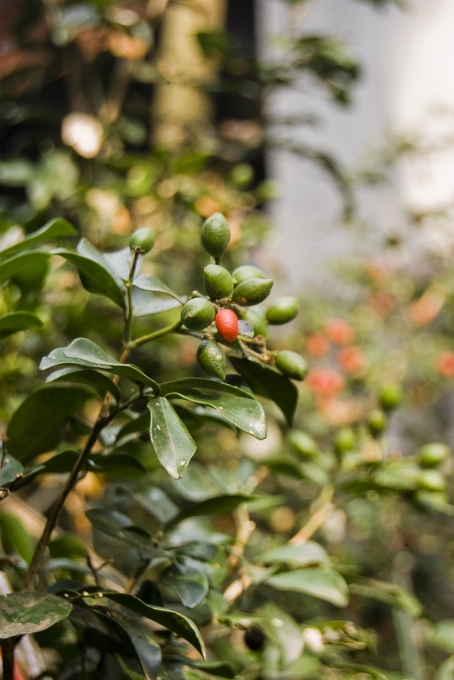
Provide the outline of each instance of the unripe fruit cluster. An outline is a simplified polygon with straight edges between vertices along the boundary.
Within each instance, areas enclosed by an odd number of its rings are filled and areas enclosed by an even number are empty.
[[[255,338],[261,336],[260,343],[268,339],[268,324],[277,325],[286,323],[295,318],[299,311],[299,300],[294,297],[286,297],[276,301],[267,311],[258,307],[270,294],[273,284],[257,266],[245,265],[234,270],[232,274],[218,263],[226,252],[230,239],[230,231],[226,218],[220,213],[215,213],[204,222],[201,232],[201,243],[205,250],[215,259],[215,263],[205,266],[203,274],[203,281],[207,298],[199,297],[189,300],[183,307],[181,316],[182,322],[190,331],[203,331],[215,322],[217,332],[224,342],[231,343],[238,338],[240,327],[237,313],[227,305],[242,307],[240,314],[244,321],[248,321],[252,326]],[[225,377],[226,359],[224,351],[209,335],[200,345],[197,355],[199,365],[210,375],[221,378]],[[284,350],[277,353],[274,359],[276,367],[285,375],[296,380],[304,380],[308,371],[308,366],[304,358],[292,351]]]

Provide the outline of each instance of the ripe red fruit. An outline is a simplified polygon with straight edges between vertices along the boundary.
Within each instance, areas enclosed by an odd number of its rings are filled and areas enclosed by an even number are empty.
[[[231,309],[222,309],[217,314],[215,320],[216,328],[223,339],[227,342],[232,342],[237,339],[239,331],[238,317],[236,315]]]

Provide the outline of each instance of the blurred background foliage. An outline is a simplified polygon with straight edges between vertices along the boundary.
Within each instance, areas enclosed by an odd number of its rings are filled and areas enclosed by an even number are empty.
[[[188,611],[162,583],[165,600],[205,627],[212,659],[226,663],[241,679],[394,678],[450,680],[454,675],[452,632],[454,627],[452,460],[446,459],[438,470],[426,469],[415,451],[433,440],[453,446],[452,411],[454,284],[449,258],[413,250],[410,239],[390,238],[380,252],[346,262],[314,293],[301,295],[302,313],[287,332],[274,333],[273,344],[303,352],[312,366],[308,380],[298,390],[300,400],[294,428],[289,428],[277,406],[266,400],[269,438],[260,444],[227,428],[203,427],[197,457],[180,483],[170,482],[154,465],[148,444],[139,438],[125,448],[150,470],[164,513],[227,491],[268,494],[273,502],[247,504],[249,513],[190,519],[168,535],[170,546],[204,540],[212,547],[203,559],[213,587],[208,602]],[[264,209],[277,190],[266,173],[266,150],[277,143],[321,165],[342,191],[346,217],[354,211],[351,176],[323,151],[292,146],[291,126],[307,119],[268,119],[267,100],[280,87],[302,87],[341,106],[348,105],[361,70],[341,41],[329,35],[308,35],[294,27],[308,2],[287,2],[288,31],[277,39],[280,56],[265,64],[255,56],[253,3],[215,0],[129,2],[66,2],[21,0],[2,7],[0,71],[0,237],[2,250],[57,216],[66,217],[101,250],[110,252],[127,246],[131,233],[144,225],[156,231],[156,246],[141,270],[159,277],[180,294],[201,286],[200,272],[207,259],[198,243],[202,221],[217,210],[227,215],[232,235],[227,265],[248,261],[277,277],[280,267],[262,247],[271,228]],[[85,292],[71,266],[55,260],[50,270],[33,270],[16,277],[1,293],[0,311],[33,310],[43,320],[43,329],[2,339],[0,415],[5,424],[31,386],[43,383],[37,368],[40,357],[80,335],[91,338],[115,356],[121,341],[121,319],[115,307]],[[92,546],[125,576],[137,565],[137,550],[95,528],[84,513],[88,507],[114,508],[151,527],[152,518],[118,491],[115,474],[89,472],[71,496],[61,523],[67,532],[51,546],[51,557],[74,560],[53,568],[60,577],[74,577],[91,582],[83,543]],[[308,564],[330,564],[349,585],[350,605],[340,610],[333,599],[261,586],[263,554],[288,541],[302,527],[322,550]],[[38,531],[34,525],[49,510],[61,488],[61,475],[37,478],[1,516],[4,555],[27,560]],[[195,365],[196,343],[190,338],[164,340],[136,352],[133,360],[158,380],[202,373]],[[77,635],[64,624],[36,637],[48,654],[47,676],[79,678]],[[226,614],[216,592],[228,573],[224,564],[240,527],[249,526],[243,566],[253,584],[237,597],[236,609]],[[372,413],[383,413],[382,389],[395,390],[402,384],[403,408],[387,412],[388,426],[384,433],[374,430]],[[90,677],[136,677],[113,659],[96,671],[95,656],[87,671]],[[142,318],[137,328],[144,333],[172,322],[175,310]],[[169,666],[165,677],[206,678],[209,670]],[[359,179],[372,182],[382,180],[395,157],[394,153]],[[5,561],[5,571],[15,586],[20,568]],[[411,230],[424,223],[424,215],[407,215]],[[75,438],[83,432],[84,420],[72,423]],[[379,8],[387,0],[368,0]],[[416,151],[398,144],[400,153]]]

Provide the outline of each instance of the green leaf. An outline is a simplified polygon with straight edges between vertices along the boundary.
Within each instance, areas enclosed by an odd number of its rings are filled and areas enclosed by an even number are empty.
[[[133,455],[126,453],[118,452],[106,456],[97,455],[88,460],[88,469],[96,473],[101,473],[106,475],[110,478],[117,479],[128,479],[145,480],[148,474],[146,468]]]
[[[183,379],[175,382],[163,383],[161,387],[161,394],[169,397],[180,398],[215,409],[235,426],[261,440],[266,438],[267,433],[264,410],[260,403],[254,397],[243,390],[227,384],[213,380],[201,379]]]
[[[34,251],[20,253],[0,262],[0,284],[3,283],[12,277],[23,272],[27,272],[30,268],[43,267],[48,261],[50,257],[50,252],[36,250]]]
[[[5,639],[20,635],[32,634],[46,629],[58,622],[67,618],[72,608],[71,604],[66,600],[50,594],[26,593],[13,593],[0,596],[0,639]]]
[[[413,617],[417,617],[421,615],[422,611],[422,605],[412,593],[405,589],[395,584],[359,576],[349,577],[350,582],[349,587],[351,593],[355,594],[382,602],[392,607],[396,607],[408,612]]]
[[[162,656],[161,648],[153,638],[151,634],[144,631],[128,622],[123,619],[121,625],[127,633],[133,646],[143,671],[147,680],[155,680],[158,676],[158,672],[161,664]]]
[[[134,317],[150,316],[181,307],[182,301],[172,298],[167,295],[163,297],[156,295],[151,295],[145,291],[133,287],[132,294]]]
[[[289,426],[291,427],[298,400],[298,391],[293,382],[273,369],[261,363],[256,363],[245,359],[229,357],[229,359],[236,370],[245,380],[254,394],[270,399],[275,402],[284,415]]]
[[[92,341],[85,338],[78,338],[65,348],[59,348],[51,352],[48,357],[44,357],[41,362],[40,367],[43,370],[59,366],[68,365],[76,365],[113,373],[126,378],[134,382],[147,385],[152,388],[155,393],[159,393],[159,385],[140,370],[139,368],[132,364],[123,364],[107,355],[102,348]]]
[[[26,470],[21,478],[16,481],[12,486],[12,490],[16,491],[30,483],[38,476],[45,474],[58,474],[67,473],[72,470],[79,455],[78,451],[71,449],[60,452],[53,456],[46,461]]]
[[[309,568],[286,572],[272,576],[266,580],[267,584],[279,590],[301,592],[329,602],[339,607],[344,607],[348,605],[349,599],[348,588],[346,583],[342,576],[336,571],[322,568]]]
[[[7,429],[8,445],[8,451],[19,460],[23,461],[45,452],[52,450],[60,440],[63,434],[65,424],[72,415],[81,409],[86,401],[95,397],[96,393],[87,387],[60,385],[47,385],[29,395],[14,414]]]
[[[8,313],[0,317],[0,338],[4,338],[16,332],[34,328],[41,328],[43,325],[42,321],[34,314],[24,311],[17,311]]]
[[[25,562],[30,563],[34,552],[34,543],[30,535],[24,527],[22,523],[16,516],[9,513],[0,512],[0,524],[1,536],[3,547],[7,554],[18,554]]]
[[[104,597],[114,601],[121,605],[138,614],[158,623],[186,640],[196,648],[204,658],[205,656],[205,646],[199,631],[193,622],[183,614],[164,608],[148,605],[136,597],[128,594],[112,592],[104,592]]]
[[[0,471],[0,487],[5,487],[15,480],[17,476],[23,473],[23,467],[21,463],[13,457],[7,456],[5,459],[4,464]]]
[[[182,305],[183,303],[179,296],[175,293],[165,284],[155,277],[147,275],[142,275],[134,279],[133,286],[141,290],[154,293],[159,293],[164,294],[170,296],[176,300]]]
[[[110,299],[124,310],[126,306],[122,283],[101,253],[85,239],[82,239],[78,246],[78,253],[61,248],[53,250],[52,253],[63,257],[78,269],[82,284],[89,292],[104,295]]]
[[[178,508],[174,502],[160,489],[156,487],[148,487],[146,491],[142,493],[138,492],[133,493],[125,489],[126,493],[153,517],[163,524],[170,522],[178,513]]]
[[[148,406],[151,415],[150,428],[150,438],[158,459],[165,469],[173,478],[178,479],[183,475],[189,462],[196,450],[196,445],[183,422],[179,418],[171,404],[166,398],[159,397],[149,401]]]
[[[68,238],[77,235],[76,228],[63,218],[55,218],[50,221],[41,228],[34,232],[28,235],[21,241],[1,251],[0,252],[0,258],[7,258],[18,252],[25,250],[31,247],[48,241],[53,239]]]
[[[255,561],[269,563],[279,563],[292,564],[301,566],[305,566],[317,564],[325,564],[330,562],[329,556],[324,548],[319,543],[309,540],[301,545],[286,544],[272,549],[257,557]]]
[[[143,543],[149,544],[151,535],[147,530],[134,524],[129,517],[117,511],[103,508],[94,508],[86,512],[86,516],[95,528],[108,535],[120,540],[125,540],[135,545],[143,545]]]
[[[222,495],[199,502],[181,510],[172,523],[176,524],[181,521],[190,517],[206,515],[218,515],[229,514],[242,503],[255,500],[258,497],[244,494],[233,494],[231,495]]]
[[[209,587],[209,583],[206,574],[191,567],[185,564],[176,564],[171,567],[162,575],[161,580],[162,584],[172,589],[179,597],[183,605],[191,609],[199,605],[205,598],[208,593]]]
[[[81,369],[70,366],[66,366],[48,376],[45,382],[71,382],[88,385],[96,389],[99,393],[104,394],[109,391],[118,401],[121,399],[121,393],[119,388],[113,380],[106,376],[94,370],[88,369]]]

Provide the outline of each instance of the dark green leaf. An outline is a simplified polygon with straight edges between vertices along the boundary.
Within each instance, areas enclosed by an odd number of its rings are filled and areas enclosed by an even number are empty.
[[[202,638],[195,624],[187,617],[177,612],[167,609],[146,604],[134,596],[126,594],[113,592],[105,592],[104,596],[131,610],[138,614],[158,623],[189,642],[205,657],[205,646]]]
[[[148,406],[151,415],[150,430],[150,438],[159,461],[170,475],[176,479],[182,477],[196,449],[196,445],[184,424],[177,415],[173,407],[166,398],[159,397],[149,401]]]
[[[258,395],[273,400],[280,409],[284,415],[289,425],[291,425],[297,404],[298,398],[298,391],[295,385],[287,378],[270,367],[244,359],[228,357],[234,367],[245,380],[253,392]]]
[[[55,249],[52,254],[59,255],[64,258],[78,269],[81,279],[82,284],[89,292],[103,295],[107,297],[124,309],[126,305],[121,281],[116,275],[100,252],[86,240],[82,239],[78,247],[78,252],[69,251],[63,248]]]
[[[97,455],[88,460],[88,469],[96,473],[101,473],[106,475],[110,478],[117,479],[130,479],[145,480],[148,474],[146,468],[133,455],[126,453],[119,452],[104,456]]]
[[[179,597],[183,605],[191,609],[199,605],[205,598],[209,589],[209,583],[206,574],[193,568],[184,564],[175,564],[166,571],[161,578],[162,584],[172,589]]]
[[[46,382],[71,382],[88,385],[94,388],[102,394],[109,392],[119,401],[121,398],[121,393],[119,388],[113,380],[106,376],[94,370],[88,369],[81,369],[70,366],[66,366],[48,376]]]
[[[34,544],[32,538],[18,518],[10,513],[0,512],[0,523],[1,537],[4,550],[9,554],[17,554],[24,559],[25,562],[30,563],[34,552]]]
[[[11,312],[4,315],[0,318],[0,338],[3,338],[17,332],[33,328],[41,328],[43,325],[42,321],[35,315],[29,312],[23,311],[18,311],[14,312]]]
[[[173,521],[173,525],[190,517],[206,515],[218,515],[229,514],[241,504],[250,501],[255,500],[256,496],[241,494],[233,494],[231,495],[222,495],[202,501],[182,510]]]
[[[127,633],[133,646],[143,671],[147,680],[154,680],[157,678],[159,669],[161,664],[162,655],[160,647],[153,638],[151,633],[147,633],[139,628],[127,622],[123,618],[121,625]]]
[[[79,454],[76,450],[68,449],[70,450],[63,451],[53,456],[46,461],[26,470],[21,478],[16,481],[11,488],[15,491],[30,483],[38,476],[44,474],[60,474],[70,472],[74,466]]]
[[[265,416],[262,406],[253,396],[242,390],[226,383],[203,379],[183,379],[178,381],[161,384],[161,393],[170,397],[179,397],[189,401],[214,408],[223,416],[237,427],[259,439],[265,439],[267,435]]]
[[[141,545],[144,543],[149,544],[150,534],[142,527],[138,527],[125,515],[117,511],[103,508],[94,508],[87,511],[86,515],[95,528],[104,533],[120,540],[125,540],[135,545]]]
[[[47,385],[28,396],[14,414],[7,429],[8,443],[8,451],[19,460],[26,460],[38,454],[52,450],[60,440],[64,426],[70,416],[80,410],[86,401],[95,397],[96,393],[87,387],[59,385]]]
[[[309,540],[301,545],[286,544],[272,549],[257,557],[256,561],[268,563],[280,563],[293,564],[301,566],[329,563],[329,557],[324,548],[319,543]]]
[[[34,251],[20,253],[5,260],[0,263],[0,283],[2,283],[14,276],[37,266],[40,268],[47,263],[50,257],[50,252],[36,250]]]
[[[76,235],[76,228],[63,218],[55,218],[36,231],[28,235],[21,241],[1,251],[0,252],[0,258],[7,258],[19,252],[27,249],[31,247],[48,241],[53,239],[68,238]]]
[[[144,291],[155,293],[159,293],[167,295],[172,297],[176,300],[181,304],[183,303],[179,296],[175,293],[165,284],[155,277],[147,275],[141,275],[135,279],[133,283],[134,287],[138,288]]]
[[[119,441],[130,435],[136,434],[149,433],[150,427],[150,415],[149,411],[144,413],[126,423],[119,431],[116,439]]]
[[[13,593],[0,596],[0,639],[6,639],[14,636],[32,634],[46,629],[58,622],[67,618],[72,608],[70,603],[66,600],[50,594],[26,593]]]
[[[4,487],[9,485],[10,483],[14,481],[17,476],[23,473],[23,466],[18,460],[8,455],[5,459],[4,464],[0,471],[0,487]]]
[[[171,521],[178,513],[178,508],[168,496],[160,489],[156,487],[150,487],[143,493],[137,492],[133,493],[126,490],[127,493],[144,509],[160,522],[165,524]]]
[[[320,568],[306,568],[282,573],[272,576],[266,580],[267,584],[279,590],[301,592],[329,602],[339,607],[344,607],[348,605],[349,597],[347,584],[341,575],[337,572],[333,570]]]
[[[139,368],[132,364],[123,364],[107,355],[102,348],[92,341],[85,338],[78,338],[71,343],[68,347],[54,350],[46,357],[42,359],[40,366],[42,370],[59,366],[68,365],[74,365],[87,367],[117,374],[134,382],[144,384],[153,389],[155,393],[159,393],[159,385],[153,380],[144,374]]]

